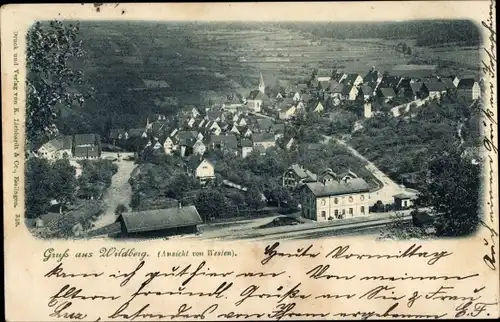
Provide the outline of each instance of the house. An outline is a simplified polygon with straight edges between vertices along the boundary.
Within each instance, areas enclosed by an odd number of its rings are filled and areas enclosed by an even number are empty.
[[[151,136],[156,137],[166,136],[169,130],[169,125],[170,124],[165,121],[158,121],[151,123],[150,126],[147,131]]]
[[[331,69],[319,69],[317,72],[315,79],[319,82],[326,81],[328,82],[332,78],[333,70]]]
[[[376,67],[372,67],[372,69],[367,73],[363,79],[363,83],[370,85],[372,85],[377,84],[382,75],[374,68]]]
[[[273,121],[271,119],[263,118],[258,118],[260,119],[256,119],[257,127],[258,131],[263,132],[265,132],[270,131],[273,125]]]
[[[399,84],[402,79],[402,77],[398,76],[384,75],[381,80],[379,86],[381,88],[392,88],[394,91],[398,86]]]
[[[324,91],[328,91],[329,90],[331,85],[330,82],[331,81],[320,81],[319,84],[319,89],[324,92]]]
[[[338,180],[322,182],[313,182],[307,183],[303,186],[302,195],[302,217],[317,221],[323,221],[350,218],[368,215],[371,202],[369,194],[370,187],[364,179],[356,178],[357,179]]]
[[[258,90],[251,91],[247,99],[247,105],[249,110],[257,113],[261,112],[263,107],[269,104],[270,101],[266,94]]]
[[[237,152],[238,143],[235,135],[229,134],[231,135],[211,135],[210,138],[210,145],[212,149],[218,149],[224,152]]]
[[[195,156],[196,155],[202,156],[206,151],[206,146],[203,142],[202,140],[198,140],[193,144],[192,148],[192,152]]]
[[[258,146],[254,146],[254,151],[256,151],[258,155],[263,156],[267,155],[266,154],[266,149],[265,147],[261,145],[256,145]]]
[[[456,87],[454,83],[452,78],[449,78],[445,77],[440,79],[442,83],[443,83],[445,87],[448,92],[452,92],[456,90]]]
[[[427,94],[429,98],[435,98],[439,99],[443,94],[446,94],[447,90],[445,84],[439,81],[429,81],[424,83],[423,82],[421,91],[422,91]]]
[[[253,150],[253,144],[251,140],[246,139],[242,139],[240,143],[240,149],[241,149],[240,153],[242,158],[244,158],[248,156]]]
[[[422,87],[423,83],[421,82],[413,82],[409,84],[412,92],[412,96],[413,100],[416,100],[425,96],[425,92],[422,91]]]
[[[76,158],[91,159],[95,159],[100,157],[101,153],[100,144],[100,140],[99,135],[95,134],[76,134],[74,138],[74,157]]]
[[[196,155],[192,155],[186,164],[186,169],[188,174],[197,178],[200,182],[204,183],[215,178],[214,165],[206,159]]]
[[[67,157],[68,158],[72,156],[72,152],[73,140],[72,136],[61,136],[51,140],[44,144],[37,150],[37,154],[41,157],[46,159],[51,160],[59,159]]]
[[[293,164],[286,170],[282,177],[282,186],[292,190],[297,188],[303,184],[310,182],[314,182],[318,179],[316,175],[303,167],[297,164]]]
[[[382,87],[377,89],[377,96],[384,99],[386,102],[396,97],[396,94],[393,88],[391,87]]]
[[[309,110],[315,113],[322,113],[324,111],[324,107],[322,103],[319,101],[317,102],[313,102],[310,106]]]
[[[246,126],[248,124],[245,118],[246,117],[241,116],[237,119],[236,124],[239,126]]]
[[[241,99],[238,94],[234,93],[233,93],[229,95],[228,94],[227,100],[222,104],[222,108],[225,112],[226,111],[236,112],[238,108],[239,107],[243,105],[243,103]]]
[[[356,86],[352,86],[348,85],[343,87],[342,95],[343,99],[351,101],[355,101],[358,96],[359,91],[357,87]]]
[[[117,218],[117,222],[120,223],[120,231],[111,237],[124,238],[138,238],[165,237],[178,235],[193,234],[198,232],[197,225],[204,223],[195,206],[183,206],[179,205],[178,207],[123,213]]]
[[[223,121],[223,115],[222,111],[219,111],[211,110],[206,112],[205,120],[212,122],[218,122]]]
[[[285,132],[285,124],[281,123],[273,123],[271,127],[271,131],[275,133],[276,134],[284,134]]]
[[[335,173],[334,173],[332,169],[328,168],[327,168],[319,175],[316,181],[320,182],[324,184],[330,183],[338,180],[338,175]]]
[[[176,148],[177,148],[173,141],[171,137],[167,137],[164,142],[163,145],[164,150],[165,154],[170,155],[171,155]]]
[[[344,91],[345,85],[342,84],[335,81],[330,84],[329,92],[330,90],[330,96],[333,97],[340,97]]]
[[[253,136],[253,143],[254,147],[258,146],[262,146],[266,149],[276,146],[276,143],[274,134],[272,133],[262,132],[264,133],[258,133],[254,135]]]
[[[114,145],[116,145],[116,142],[121,140],[125,140],[128,139],[128,134],[126,130],[122,129],[111,129],[109,135],[109,141]]]
[[[472,78],[464,78],[459,81],[457,88],[457,92],[459,96],[466,99],[467,100],[475,100],[479,98],[481,94],[481,90],[478,82],[474,81],[476,80]]]
[[[155,143],[153,146],[153,150],[158,150],[163,148],[163,146],[156,138]]]
[[[236,134],[236,135],[240,135],[241,134],[238,129],[236,125],[234,123],[231,128],[230,132]]]
[[[300,89],[296,88],[295,88],[289,93],[288,97],[289,97],[295,102],[299,101],[300,100],[302,95]]]
[[[460,81],[460,78],[457,76],[452,75],[448,78],[452,79],[453,83],[455,86],[457,88]]]
[[[366,84],[364,84],[360,86],[360,92],[363,97],[363,98],[365,101],[370,99],[373,96],[374,92],[373,88],[370,86]]]
[[[363,77],[360,75],[356,73],[348,73],[341,81],[341,83],[348,86],[358,86],[362,84],[363,82]]]
[[[242,128],[239,132],[243,134],[243,137],[247,137],[245,138],[251,137],[253,133],[252,132],[250,128]]]
[[[149,115],[148,115],[146,123],[146,128],[149,128],[153,122],[162,121],[166,121],[167,119],[165,115],[163,114],[151,114]]]
[[[357,174],[356,174],[350,170],[347,170],[347,171],[339,173],[337,176],[338,179],[344,181],[348,179],[354,179],[358,178]]]
[[[294,138],[290,138],[286,144],[285,147],[285,149],[289,151],[293,149],[291,148],[294,147],[295,141],[295,139]]]
[[[403,193],[401,193],[393,196],[394,200],[395,211],[396,210],[405,210],[410,208],[414,206],[414,202],[417,198],[417,196],[413,194]]]
[[[296,106],[294,105],[290,106],[285,106],[280,109],[279,114],[279,119],[284,120],[288,120],[292,118],[296,113]]]
[[[305,93],[301,95],[300,100],[305,103],[306,103],[310,102],[313,98],[313,96],[309,93]]]

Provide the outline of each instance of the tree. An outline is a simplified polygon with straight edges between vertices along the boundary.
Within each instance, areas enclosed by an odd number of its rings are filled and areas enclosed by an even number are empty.
[[[68,159],[59,159],[61,160],[56,160],[52,166],[51,173],[52,187],[51,191],[52,193],[52,197],[58,201],[60,205],[60,213],[62,213],[63,207],[71,204],[76,198],[75,194],[77,186],[76,171],[75,167],[70,164]]]
[[[118,204],[116,208],[115,209],[115,215],[119,216],[120,215],[123,213],[126,213],[128,211],[127,207],[123,204]]]
[[[438,235],[445,236],[464,236],[470,234],[475,231],[479,223],[479,198],[480,176],[481,171],[479,166],[472,163],[470,159],[462,156],[460,150],[449,152],[441,152],[430,162],[429,167],[428,181],[421,193],[419,203],[431,206],[438,216],[435,227]]]
[[[257,210],[262,208],[266,205],[262,198],[262,193],[256,188],[252,187],[250,188],[249,188],[245,195],[245,202],[249,208],[253,210]]]
[[[50,175],[50,164],[46,159],[38,158],[29,158],[26,162],[26,173],[27,171],[26,180],[25,213],[25,218],[36,218],[46,212],[49,207],[51,198],[50,194],[52,187]]]
[[[82,41],[77,39],[79,28],[78,24],[66,24],[60,21],[52,21],[47,25],[37,21],[27,33],[27,96],[26,139],[29,147],[58,133],[56,122],[58,115],[56,107],[57,102],[69,105],[77,103],[81,105],[84,101],[85,95],[74,91],[73,85],[83,85],[83,72],[70,67],[69,61],[83,56]]]
[[[204,219],[205,220],[209,220],[212,218],[217,218],[221,216],[228,211],[229,204],[225,196],[216,190],[202,190],[198,195],[194,202],[195,206]]]

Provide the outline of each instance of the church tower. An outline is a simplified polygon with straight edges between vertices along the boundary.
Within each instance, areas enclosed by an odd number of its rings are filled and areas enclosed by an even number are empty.
[[[265,92],[265,84],[263,78],[262,73],[260,73],[259,82],[259,91],[264,94]]]

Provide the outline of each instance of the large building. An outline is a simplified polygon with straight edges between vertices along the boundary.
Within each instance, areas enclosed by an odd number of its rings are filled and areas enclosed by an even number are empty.
[[[368,215],[371,202],[369,193],[370,188],[367,182],[360,178],[350,179],[346,178],[343,180],[339,180],[307,183],[303,186],[302,195],[302,217],[318,221],[334,220]]]
[[[117,221],[121,224],[121,230],[114,237],[133,237],[137,238],[154,237],[164,237],[185,234],[192,234],[197,232],[197,225],[203,222],[195,206],[187,206],[183,207],[179,205],[178,207],[162,209],[124,213],[120,215]]]

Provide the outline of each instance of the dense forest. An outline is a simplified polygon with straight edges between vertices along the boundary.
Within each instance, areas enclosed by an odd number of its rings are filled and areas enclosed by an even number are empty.
[[[480,44],[482,40],[477,26],[473,22],[465,20],[435,20],[431,21],[383,22],[374,23],[370,22],[328,23],[287,23],[279,24],[280,27],[293,28],[302,31],[308,31],[317,36],[338,39],[372,38],[395,39],[416,39],[416,46],[431,46],[440,45],[448,43],[460,43],[463,45],[475,46]]]

